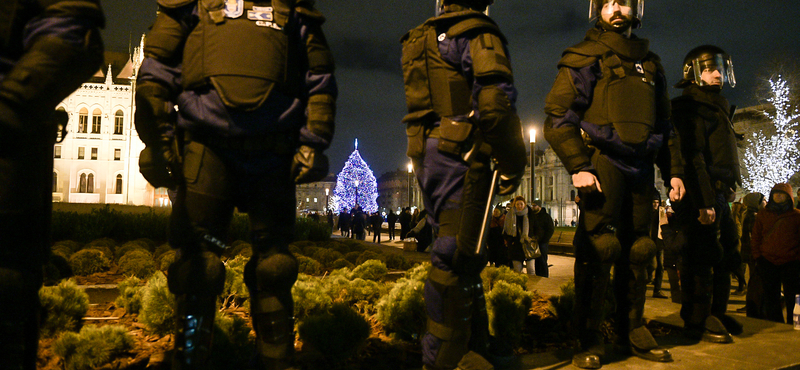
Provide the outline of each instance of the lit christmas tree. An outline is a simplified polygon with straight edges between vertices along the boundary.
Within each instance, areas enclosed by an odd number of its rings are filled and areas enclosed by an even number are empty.
[[[364,160],[362,159],[358,150],[358,141],[356,138],[355,143],[355,149],[349,157],[343,169],[337,176],[337,182],[331,199],[335,212],[349,211],[358,203],[364,211],[371,213],[376,212],[378,208],[376,200],[378,195],[376,180],[372,171]]]
[[[771,98],[767,99],[774,107],[776,111],[774,115],[767,112],[763,112],[775,126],[775,134],[768,137],[760,130],[754,133],[748,138],[749,144],[745,151],[744,162],[747,172],[743,178],[743,187],[750,192],[758,192],[768,196],[771,189],[777,183],[788,182],[791,176],[800,171],[800,164],[798,160],[800,153],[798,146],[797,119],[800,115],[796,108],[792,108],[790,104],[790,91],[785,80],[779,75],[776,82],[770,79]]]

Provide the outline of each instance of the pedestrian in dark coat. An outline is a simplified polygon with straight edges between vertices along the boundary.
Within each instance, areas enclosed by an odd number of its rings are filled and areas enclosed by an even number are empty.
[[[504,210],[499,206],[493,210],[492,218],[490,223],[489,234],[487,241],[487,256],[489,264],[496,267],[505,266],[512,267],[508,255],[508,250],[502,235],[505,218]]]
[[[350,226],[351,214],[346,211],[342,211],[339,216],[338,227],[342,236],[346,237],[350,237]]]
[[[530,237],[539,244],[541,256],[533,260],[526,263],[530,264],[533,263],[535,270],[535,275],[543,277],[549,277],[548,256],[548,247],[549,241],[554,232],[554,223],[551,217],[543,207],[542,209],[540,200],[535,200],[531,203],[528,218],[530,224],[529,229]]]
[[[389,240],[394,240],[395,238],[395,228],[397,220],[397,214],[392,211],[388,213],[387,218],[388,230],[389,236]]]
[[[763,290],[763,306],[766,319],[778,322],[784,322],[783,311],[781,307],[781,285],[783,285],[783,295],[786,311],[786,322],[791,324],[795,302],[795,295],[800,294],[800,210],[794,208],[791,185],[784,183],[774,185],[769,200],[765,209],[757,214],[751,237],[752,257],[755,261],[756,269],[762,280]]]
[[[366,215],[362,211],[360,207],[357,207],[353,210],[352,215],[351,227],[352,233],[352,238],[359,240],[365,240],[366,235]]]
[[[412,220],[412,216],[409,208],[407,206],[399,216],[399,222],[401,226],[401,231],[400,236],[401,240],[406,239],[406,235],[410,229],[411,222]]]
[[[373,232],[373,243],[381,243],[381,233],[383,218],[377,211],[370,217],[370,222]]]
[[[762,306],[763,298],[763,286],[760,275],[755,268],[755,261],[752,257],[751,236],[757,214],[764,209],[767,204],[766,198],[760,193],[755,192],[744,196],[743,203],[746,209],[742,221],[741,250],[741,255],[749,270],[749,278],[745,297],[746,301],[744,309],[748,317],[764,319]]]

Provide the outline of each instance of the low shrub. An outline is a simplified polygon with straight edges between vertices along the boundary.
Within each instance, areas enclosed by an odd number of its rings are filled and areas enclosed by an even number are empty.
[[[171,250],[164,253],[158,257],[158,269],[162,271],[167,271],[169,267],[175,260],[177,251]]]
[[[315,247],[317,246],[316,242],[305,240],[296,240],[289,244],[295,246],[303,250],[308,247]]]
[[[386,265],[381,261],[377,259],[372,259],[365,261],[358,266],[353,269],[350,278],[353,279],[358,278],[375,281],[379,281],[383,279],[388,272]]]
[[[344,257],[344,255],[337,251],[331,249],[319,248],[311,257],[315,259],[325,266],[330,267],[332,266],[333,262]]]
[[[354,239],[342,239],[341,242],[346,245],[349,249],[351,251],[357,252],[361,252],[365,250],[366,248],[362,242]]]
[[[382,260],[384,256],[379,253],[370,250],[366,250],[360,253],[360,254],[354,263],[356,265],[360,265],[366,261],[371,260]]]
[[[54,354],[63,358],[67,370],[87,370],[94,369],[111,361],[115,357],[133,348],[135,342],[123,325],[109,325],[104,327],[88,326],[81,329],[79,333],[67,332],[54,341],[51,348]]]
[[[237,306],[243,304],[249,297],[249,292],[244,281],[244,271],[245,265],[250,258],[240,255],[225,262],[226,277],[223,292],[220,297],[222,301],[222,307],[227,308],[231,306]]]
[[[352,274],[347,268],[335,271],[329,275],[321,279],[321,283],[326,293],[332,298],[333,302],[340,303],[345,303],[354,307],[357,307],[360,312],[371,315],[376,311],[374,305],[382,295],[388,291],[385,283],[359,278],[351,278]]]
[[[324,360],[336,363],[342,362],[355,354],[369,336],[371,327],[364,317],[350,308],[346,303],[336,303],[324,312],[310,316],[301,322],[298,328],[298,333],[303,343],[321,354]]]
[[[302,255],[303,255],[303,252],[301,248],[294,244],[290,244],[288,247],[289,252],[293,253],[295,256]]]
[[[121,273],[126,276],[135,276],[141,278],[145,278],[153,274],[158,269],[149,251],[138,248],[131,249],[131,250],[119,259],[118,266]]]
[[[240,240],[236,240],[226,252],[225,255],[231,257],[235,257],[241,255],[247,257],[251,257],[253,252],[252,250],[252,246],[250,243]]]
[[[224,312],[220,312],[215,315],[214,336],[214,346],[211,354],[210,361],[212,369],[244,369],[249,368],[249,363],[254,343],[254,338],[249,335],[251,330],[246,320],[238,316],[225,314]]]
[[[61,240],[54,243],[54,247],[59,246],[64,246],[70,249],[71,250],[70,254],[74,253],[82,249],[84,244],[76,241],[70,240]]]
[[[298,279],[292,288],[292,293],[294,304],[294,315],[297,320],[302,320],[310,315],[322,312],[332,305],[333,301],[319,278],[300,273]]]
[[[166,276],[160,271],[156,271],[149,279],[142,292],[142,306],[140,311],[139,320],[152,332],[159,335],[164,335],[172,333],[174,329],[175,303],[175,298],[173,294],[168,291]]]
[[[117,243],[113,239],[106,237],[102,238],[96,239],[88,243],[84,247],[84,249],[93,249],[102,251],[109,260],[113,260],[115,256],[113,252],[117,247]]]
[[[508,283],[520,286],[524,291],[526,288],[528,279],[526,274],[521,274],[516,272],[505,266],[498,267],[488,266],[481,273],[481,277],[485,291],[491,291],[496,283],[500,281],[504,281]]]
[[[129,252],[136,250],[144,252],[152,256],[152,253],[144,247],[138,243],[134,242],[128,242],[119,247],[115,251],[115,257],[117,261],[118,261]]]
[[[566,328],[569,328],[572,321],[575,301],[575,286],[574,279],[570,279],[567,283],[563,284],[560,288],[561,295],[550,297],[550,302],[560,323]]]
[[[43,316],[40,331],[44,337],[50,337],[62,331],[74,331],[79,329],[82,323],[82,319],[88,310],[89,304],[89,300],[88,295],[71,280],[66,280],[55,286],[41,288],[38,293],[41,304]]]
[[[361,252],[353,251],[345,254],[344,258],[348,261],[355,265],[359,258],[361,254]]]
[[[385,262],[388,269],[395,270],[406,270],[414,266],[405,256],[399,254],[389,253],[385,255]]]
[[[532,292],[528,292],[518,285],[503,280],[499,280],[494,283],[493,289],[486,294],[486,303],[489,320],[490,334],[497,338],[502,338],[510,343],[512,347],[516,347],[519,343],[521,337],[522,329],[525,324],[525,319],[531,307],[534,295]]]
[[[427,318],[423,297],[424,283],[431,265],[426,262],[408,271],[405,277],[398,280],[387,294],[380,298],[377,304],[377,319],[388,335],[401,340],[412,341],[417,341],[424,332]]]
[[[303,256],[297,256],[298,265],[298,269],[299,273],[310,275],[321,275],[324,270],[324,266],[312,258]]]
[[[164,243],[160,245],[154,250],[153,255],[156,260],[158,260],[163,254],[173,250],[169,244],[170,243]]]
[[[51,247],[51,251],[53,255],[61,256],[62,258],[67,259],[73,254],[73,252],[69,246],[62,244],[56,244]]]
[[[134,276],[132,276],[118,283],[118,288],[119,294],[115,301],[116,306],[124,308],[127,313],[136,314],[140,311],[142,304],[142,295],[143,287],[141,284],[141,279]]]
[[[336,260],[329,266],[334,269],[339,269],[346,268],[351,269],[355,267],[355,265],[349,261],[343,258],[341,258]]]
[[[70,257],[69,262],[71,268],[74,274],[81,276],[86,276],[91,274],[108,270],[110,267],[110,261],[103,252],[93,249],[84,249],[75,253]]]
[[[74,274],[67,259],[61,255],[57,254],[51,254],[48,259],[48,261],[43,267],[43,281],[44,285],[56,285],[62,280],[73,276]]]
[[[322,241],[326,241],[330,239],[331,229],[326,223],[323,223],[306,218],[300,218],[296,220],[294,234],[294,240]]]
[[[329,240],[329,241],[317,243],[322,248],[333,250],[338,252],[344,255],[352,251],[347,244],[337,240]]]

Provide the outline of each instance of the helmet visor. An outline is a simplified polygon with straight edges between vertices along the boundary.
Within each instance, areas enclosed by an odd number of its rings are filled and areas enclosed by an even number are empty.
[[[632,13],[635,18],[641,20],[643,16],[644,8],[644,0],[590,0],[589,16],[589,20],[592,21],[599,17],[604,5],[607,3],[613,6],[615,4],[621,7],[627,7],[632,9]]]
[[[720,86],[727,82],[730,87],[735,87],[736,83],[732,62],[730,56],[723,54],[716,54],[712,55],[706,55],[700,58],[695,58],[692,62],[695,82],[700,86],[710,85],[709,81],[711,81],[716,78],[720,78]]]

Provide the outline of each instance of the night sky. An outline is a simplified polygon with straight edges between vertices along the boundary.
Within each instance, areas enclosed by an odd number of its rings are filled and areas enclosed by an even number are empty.
[[[316,5],[327,17],[324,29],[336,61],[339,86],[336,135],[329,151],[332,172],[339,172],[353,148],[354,139],[359,138],[359,152],[378,178],[384,172],[406,167],[408,160],[405,156],[405,131],[400,119],[406,114],[400,64],[400,36],[433,15],[435,0],[318,0]],[[682,77],[681,64],[688,50],[703,44],[715,44],[731,54],[738,85],[733,89],[726,87],[724,93],[733,104],[743,107],[759,104],[758,92],[764,90],[768,78],[782,67],[785,74],[796,71],[800,57],[800,8],[793,1],[779,0],[752,1],[736,0],[651,0],[646,2],[643,28],[634,32],[640,37],[650,39],[651,50],[660,56],[671,86]],[[539,133],[545,117],[543,111],[544,101],[557,72],[555,65],[564,49],[580,41],[591,24],[587,20],[588,0],[497,0],[490,13],[507,37],[518,91],[517,109],[526,131],[534,125]],[[155,0],[102,0],[108,20],[104,38],[108,50],[126,52],[131,44],[135,45],[155,18]],[[670,88],[670,97],[679,96],[680,90]]]

